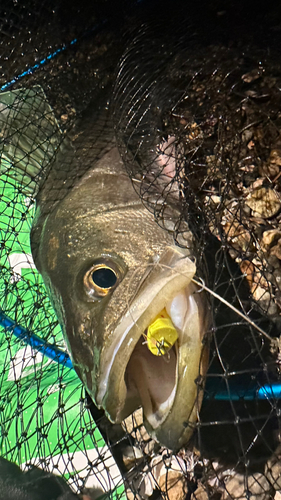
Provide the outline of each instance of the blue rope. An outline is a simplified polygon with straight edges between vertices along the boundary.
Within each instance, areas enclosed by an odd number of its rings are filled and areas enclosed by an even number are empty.
[[[261,386],[258,390],[257,397],[259,399],[273,399],[271,398],[281,399],[281,384],[279,383],[274,383],[269,385],[267,384],[262,387]]]
[[[53,344],[50,344],[21,326],[17,324],[0,310],[0,325],[7,330],[12,332],[18,339],[23,341],[30,346],[40,352],[44,355],[60,364],[69,368],[73,368],[72,363],[68,354]]]
[[[277,382],[272,382],[272,383],[261,386],[256,385],[250,388],[245,390],[240,387],[238,388],[230,384],[229,390],[216,389],[214,384],[211,389],[207,386],[206,393],[205,391],[204,398],[207,399],[221,401],[253,400],[257,399],[260,400],[281,399],[281,383]]]
[[[6,90],[22,78],[32,73],[41,66],[42,66],[59,54],[63,52],[67,48],[73,45],[77,42],[77,39],[73,39],[68,45],[65,45],[47,56],[40,61],[29,68],[20,74],[15,77],[11,80],[2,86],[0,89],[1,92]]]
[[[24,77],[30,74],[33,74],[35,70],[39,69],[40,67],[44,65],[58,55],[77,43],[79,39],[75,38],[70,42],[57,49],[26,70],[13,78],[13,79],[6,83],[0,88],[0,93],[6,90],[17,82]],[[85,37],[92,33],[99,31],[109,20],[105,19],[97,24],[92,28],[88,31],[84,33],[80,39]]]
[[[16,76],[11,80],[0,87],[0,92],[5,91],[21,79],[26,76],[33,73],[34,71],[38,69],[63,52],[70,47],[76,44],[80,40],[84,38],[89,35],[99,31],[102,27],[108,23],[109,19],[104,19],[98,23],[92,28],[86,31],[79,39],[77,37],[70,42],[57,49],[23,72]],[[132,3],[132,8],[136,2],[137,7],[147,2],[144,0],[136,0]]]

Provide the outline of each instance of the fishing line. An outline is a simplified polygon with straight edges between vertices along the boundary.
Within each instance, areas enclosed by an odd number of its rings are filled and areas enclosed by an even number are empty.
[[[246,315],[240,311],[234,306],[222,297],[215,292],[208,288],[203,281],[204,280],[197,281],[196,279],[192,279],[191,281],[201,288],[199,292],[203,289],[219,300],[226,305],[237,314],[241,317],[247,322],[254,328],[267,338],[267,339],[271,341],[272,339],[264,330],[257,325]]]
[[[247,322],[255,329],[261,333],[263,335],[269,340],[271,341],[272,339],[264,330],[257,325],[244,313],[240,311],[234,306],[218,294],[207,287],[204,282],[205,281],[200,278],[199,279],[200,281],[197,280],[193,278],[190,280],[200,288],[197,293],[201,293],[202,290],[204,290],[224,304],[232,310],[243,319]],[[157,263],[158,264],[162,266],[163,268],[167,268],[170,269],[170,267],[163,264]]]

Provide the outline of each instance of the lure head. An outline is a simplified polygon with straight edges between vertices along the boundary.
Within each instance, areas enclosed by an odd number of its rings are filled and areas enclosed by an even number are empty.
[[[151,353],[157,356],[163,356],[167,355],[178,339],[178,335],[177,331],[167,313],[164,308],[160,313],[155,319],[148,327],[146,333],[143,333],[143,335],[146,340],[147,346]]]

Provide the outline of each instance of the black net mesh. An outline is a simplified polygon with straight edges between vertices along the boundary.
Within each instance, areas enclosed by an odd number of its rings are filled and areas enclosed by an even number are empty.
[[[190,2],[173,3],[115,2],[5,1],[0,6],[0,49],[1,53],[0,98],[0,249],[0,358],[0,415],[1,425],[0,498],[95,498],[183,499],[280,498],[281,483],[279,414],[281,388],[280,384],[281,234],[280,224],[281,190],[280,90],[281,86],[280,43],[281,14],[279,6],[269,2],[258,9],[253,2],[204,2],[197,6]],[[209,349],[208,368],[195,380],[198,388],[198,413],[189,442],[176,453],[154,441],[144,427],[141,408],[120,424],[111,424],[87,394],[68,357],[61,328],[33,259],[37,254],[42,225],[33,231],[31,251],[30,234],[37,202],[42,203],[43,216],[70,192],[96,159],[105,155],[114,139],[138,194],[159,225],[171,234],[179,246],[186,249],[193,234],[192,256],[197,265],[195,279],[212,317],[202,343]],[[87,137],[93,109],[108,100],[113,126],[108,133],[107,118],[96,127],[94,136]],[[80,162],[73,169],[69,146],[75,143]],[[76,124],[82,115],[82,127],[77,134]],[[199,402],[204,390],[202,407]]]

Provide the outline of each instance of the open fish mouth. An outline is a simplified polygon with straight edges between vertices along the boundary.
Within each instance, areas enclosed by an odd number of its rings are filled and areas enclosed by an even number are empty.
[[[191,281],[197,268],[182,249],[169,247],[153,271],[154,276],[150,276],[149,282],[144,281],[136,297],[112,335],[113,342],[101,358],[101,368],[96,403],[106,411],[107,415],[112,422],[120,422],[140,406],[142,406],[146,428],[153,437],[164,445],[172,449],[178,448],[187,441],[192,433],[192,425],[196,420],[202,397],[198,397],[198,387],[196,383],[197,376],[207,368],[207,356],[203,350],[202,339],[206,330],[206,320],[209,316],[203,294],[197,292],[196,287]],[[162,316],[170,328],[162,329]],[[149,338],[149,331],[152,325],[154,330]],[[162,264],[169,261],[169,265]]]

